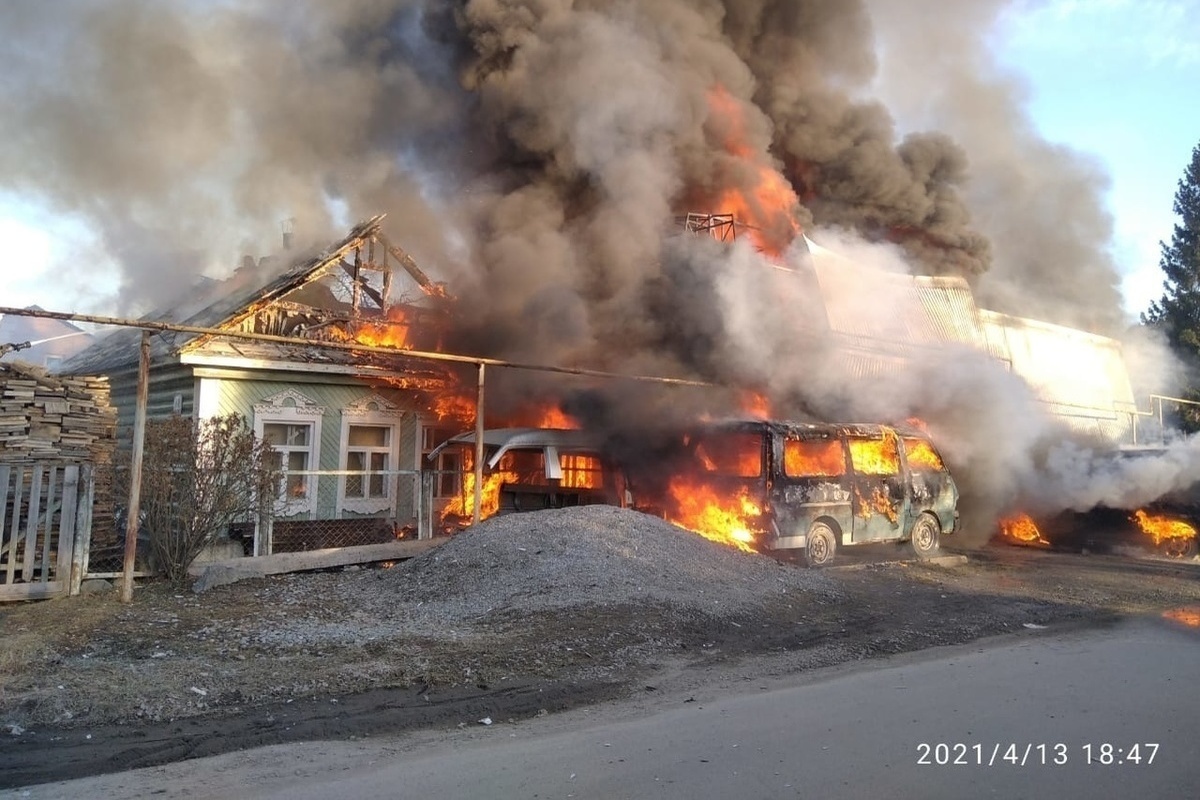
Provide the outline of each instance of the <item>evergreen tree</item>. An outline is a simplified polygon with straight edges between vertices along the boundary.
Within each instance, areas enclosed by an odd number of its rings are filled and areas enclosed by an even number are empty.
[[[1160,266],[1166,276],[1163,299],[1152,303],[1148,312],[1143,315],[1143,322],[1161,327],[1178,354],[1190,363],[1200,360],[1200,144],[1192,152],[1192,159],[1179,183],[1174,204],[1174,212],[1181,219],[1175,226],[1170,246],[1162,242]]]
[[[1200,143],[1193,149],[1191,161],[1178,185],[1174,203],[1174,212],[1179,217],[1170,244],[1160,242],[1161,252],[1160,266],[1166,277],[1163,296],[1158,302],[1152,302],[1148,311],[1142,315],[1142,323],[1161,328],[1173,350],[1190,371],[1184,396],[1191,400],[1200,400]],[[1200,426],[1200,415],[1194,407],[1180,414],[1184,429],[1197,430]]]

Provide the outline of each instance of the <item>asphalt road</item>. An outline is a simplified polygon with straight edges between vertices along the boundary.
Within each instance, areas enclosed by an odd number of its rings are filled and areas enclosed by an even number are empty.
[[[510,724],[477,725],[421,742],[313,744],[248,752],[13,792],[17,797],[238,797],[298,800],[325,798],[612,798],[961,797],[1164,798],[1196,796],[1200,776],[1200,696],[1194,688],[1200,669],[1200,630],[1156,620],[1136,620],[1098,631],[1031,630],[1014,638],[829,671],[787,684],[747,683],[743,692],[660,698],[647,714],[591,711],[566,721],[553,717]]]

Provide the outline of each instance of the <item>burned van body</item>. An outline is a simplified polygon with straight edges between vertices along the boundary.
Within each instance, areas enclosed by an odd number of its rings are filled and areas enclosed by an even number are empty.
[[[1200,482],[1193,482],[1145,504],[1123,507],[1104,503],[1086,511],[1063,511],[1035,520],[1041,535],[1034,541],[1014,541],[1012,536],[1002,536],[1002,541],[1072,552],[1112,553],[1134,556],[1154,556],[1173,559],[1194,559],[1200,550],[1197,532],[1200,528]],[[1176,468],[1167,445],[1124,446],[1098,458],[1098,464],[1110,464],[1106,472],[1136,474],[1138,462],[1157,462],[1160,467],[1150,467],[1155,471]]]
[[[481,516],[597,504],[623,506],[627,505],[627,492],[623,476],[600,449],[594,437],[581,430],[529,428],[506,428],[484,430],[483,483],[481,487]],[[442,515],[470,517],[473,509],[473,461],[475,450],[475,432],[466,432],[448,439],[428,455],[426,471],[434,473],[438,496],[450,499],[442,504]],[[456,451],[453,470],[437,470],[435,466],[444,451]]]
[[[712,491],[728,496],[741,495],[759,512],[752,520],[754,548],[762,551],[799,550],[811,566],[829,564],[839,546],[889,541],[909,541],[918,557],[927,558],[937,553],[941,536],[956,531],[958,489],[931,440],[919,430],[867,424],[821,424],[775,421],[740,420],[710,423],[693,428],[681,437],[681,449],[668,468],[676,474],[685,473]],[[658,496],[666,516],[671,517],[672,492],[650,489],[649,494]]]

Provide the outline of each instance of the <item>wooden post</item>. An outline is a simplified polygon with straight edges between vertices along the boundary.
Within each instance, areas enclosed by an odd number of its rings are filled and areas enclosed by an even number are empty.
[[[432,470],[420,470],[417,482],[417,495],[418,539],[431,539],[433,535],[433,499],[437,474]]]
[[[70,465],[63,468],[63,487],[61,496],[57,548],[57,560],[54,573],[54,580],[63,582],[69,589],[71,584],[72,563],[75,540],[75,525],[78,496],[79,466]]]
[[[479,524],[481,517],[482,487],[484,449],[484,412],[485,390],[485,364],[481,362],[478,366],[476,423],[475,428],[474,486],[474,503],[472,517],[472,524]]]
[[[150,332],[143,330],[141,339],[130,474],[130,481],[126,519],[124,562],[121,589],[121,601],[127,603],[131,602],[133,597],[133,575],[135,564],[140,512],[140,496],[148,397]]]

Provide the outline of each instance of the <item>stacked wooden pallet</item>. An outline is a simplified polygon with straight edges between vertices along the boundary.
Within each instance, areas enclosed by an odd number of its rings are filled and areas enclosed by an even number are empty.
[[[0,463],[22,463],[38,461],[81,462],[109,461],[115,443],[116,411],[109,403],[110,395],[107,379],[90,377],[55,377],[38,368],[19,362],[0,363]]]

